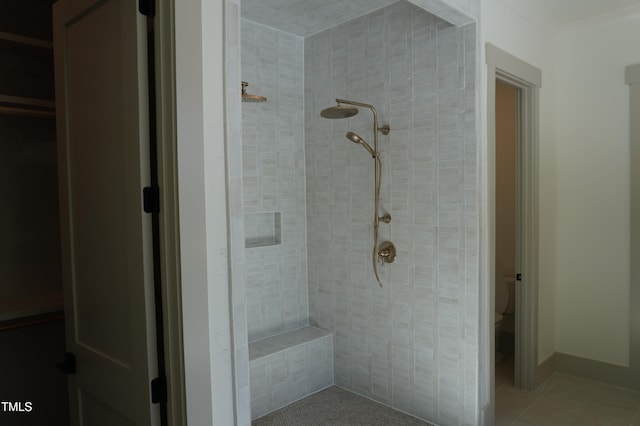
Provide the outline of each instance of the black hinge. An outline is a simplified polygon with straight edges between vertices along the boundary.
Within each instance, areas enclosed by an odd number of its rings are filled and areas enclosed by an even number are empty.
[[[139,12],[144,15],[146,16],[153,17],[155,16],[155,0],[139,0]]]
[[[160,202],[159,187],[155,186],[153,187],[145,187],[143,190],[143,208],[146,213],[159,213],[160,209]]]
[[[74,354],[68,352],[65,353],[65,357],[63,362],[57,364],[57,368],[65,374],[69,375],[76,373],[76,360]]]
[[[156,403],[167,402],[168,398],[167,397],[167,384],[166,377],[159,377],[152,380],[151,383],[151,389],[152,403]]]
[[[518,281],[522,281],[522,274],[518,273],[517,275],[516,273],[516,280]]]

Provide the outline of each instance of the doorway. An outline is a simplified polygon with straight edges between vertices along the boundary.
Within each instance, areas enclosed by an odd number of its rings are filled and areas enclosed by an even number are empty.
[[[485,418],[487,424],[493,423],[495,411],[495,342],[496,238],[496,97],[497,84],[505,83],[517,89],[517,126],[518,142],[515,155],[516,181],[516,203],[515,240],[517,244],[515,251],[515,276],[514,291],[515,295],[514,316],[514,364],[513,383],[515,387],[532,390],[541,382],[547,372],[538,365],[538,225],[538,184],[539,116],[539,92],[542,80],[541,70],[486,42],[485,59],[487,66],[487,167],[486,185],[488,197],[484,207],[487,218],[487,253],[483,258],[483,264],[486,268],[487,312],[485,316],[487,343],[484,347],[484,362],[488,385],[486,389],[489,402]]]
[[[521,191],[519,175],[520,171],[518,154],[520,150],[520,102],[521,94],[519,88],[500,79],[496,79],[495,104],[496,135],[495,142],[495,257],[495,373],[496,388],[506,385],[512,387],[515,383],[515,371],[516,351],[516,320],[519,316],[515,306],[516,292],[515,282],[518,269],[518,257],[520,250],[520,242],[518,238],[519,221],[517,200]]]

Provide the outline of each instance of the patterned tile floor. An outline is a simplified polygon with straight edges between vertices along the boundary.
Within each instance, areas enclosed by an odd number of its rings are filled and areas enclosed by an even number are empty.
[[[600,425],[615,426],[640,426],[640,393],[566,375],[555,374],[533,392],[523,391],[513,387],[513,365],[511,360],[506,360],[496,367],[496,426],[520,426],[524,425],[545,426],[567,426],[571,425],[590,426]]]
[[[559,374],[554,375],[533,392],[523,391],[513,386],[513,359],[507,359],[496,367],[496,426],[568,426],[572,425],[589,426],[640,426],[640,392],[633,391],[575,377]],[[334,386],[297,402],[254,421],[253,426],[276,425],[280,426],[363,425],[407,425],[426,426],[430,424]]]
[[[399,426],[429,426],[430,424],[390,408],[337,387],[333,386],[251,422],[253,426],[264,426],[268,425],[279,426],[356,426],[390,425]]]

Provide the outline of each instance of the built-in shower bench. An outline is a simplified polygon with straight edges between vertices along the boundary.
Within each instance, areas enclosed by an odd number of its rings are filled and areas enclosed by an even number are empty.
[[[313,327],[304,327],[278,335],[249,343],[251,409],[253,420],[332,385],[334,380],[333,369],[333,342],[332,333]]]

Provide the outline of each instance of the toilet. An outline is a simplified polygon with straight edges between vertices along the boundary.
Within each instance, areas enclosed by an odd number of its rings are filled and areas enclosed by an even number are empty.
[[[503,330],[507,319],[512,319],[515,308],[515,281],[514,277],[496,273],[495,298],[495,354],[496,362],[499,362],[503,355],[499,351],[501,338],[503,334]]]

